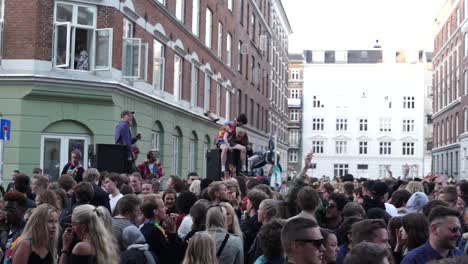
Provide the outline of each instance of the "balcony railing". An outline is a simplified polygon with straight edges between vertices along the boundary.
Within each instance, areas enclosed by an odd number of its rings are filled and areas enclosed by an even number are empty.
[[[296,98],[288,98],[288,107],[301,107],[302,99]]]

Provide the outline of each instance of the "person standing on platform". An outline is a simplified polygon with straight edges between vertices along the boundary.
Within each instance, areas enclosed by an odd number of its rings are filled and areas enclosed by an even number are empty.
[[[134,158],[132,151],[132,137],[130,127],[129,125],[132,123],[133,117],[134,112],[131,112],[127,110],[126,110],[121,113],[121,120],[119,123],[115,128],[115,144],[119,144],[124,145],[127,147],[127,166],[126,168],[128,172],[130,172]]]
[[[221,149],[221,169],[222,173],[227,173],[225,166],[227,158],[227,153],[228,151],[236,149],[240,151],[240,157],[242,165],[242,171],[246,171],[246,147],[236,143],[234,141],[236,138],[236,127],[240,127],[247,124],[247,118],[245,114],[241,114],[232,121],[226,121],[218,133],[215,138],[215,145]]]

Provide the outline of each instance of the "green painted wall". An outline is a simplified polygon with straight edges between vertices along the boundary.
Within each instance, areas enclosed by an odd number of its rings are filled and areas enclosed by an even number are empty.
[[[212,144],[212,139],[217,131],[217,126],[201,120],[195,117],[169,109],[166,105],[143,99],[131,94],[124,94],[115,90],[107,89],[88,89],[77,86],[14,85],[0,85],[0,111],[5,117],[12,120],[12,132],[11,141],[6,143],[5,176],[7,181],[15,168],[29,175],[34,167],[39,167],[40,161],[41,135],[46,132],[51,133],[78,134],[89,133],[93,143],[113,143],[114,133],[114,128],[120,119],[120,112],[127,109],[135,112],[137,126],[136,130],[142,134],[143,140],[137,143],[140,151],[139,161],[144,160],[151,144],[151,131],[158,128],[157,121],[162,125],[163,130],[161,146],[162,150],[162,161],[167,175],[169,175],[172,161],[172,135],[177,133],[176,127],[180,128],[182,136],[179,167],[180,176],[185,177],[188,172],[188,147],[190,138],[195,134],[198,139],[196,159],[197,172],[201,175],[204,161],[203,144]]]

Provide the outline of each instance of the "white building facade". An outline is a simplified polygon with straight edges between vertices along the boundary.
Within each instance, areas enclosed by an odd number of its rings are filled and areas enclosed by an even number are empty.
[[[427,146],[424,135],[424,128],[427,121],[425,113],[425,67],[423,63],[397,63],[394,56],[389,58],[380,50],[362,51],[306,51],[306,63],[304,67],[304,83],[302,139],[302,152],[312,151],[314,155],[313,163],[309,173],[315,177],[330,176],[340,176],[351,172],[355,177],[382,178],[387,174],[387,168],[398,178],[407,164],[410,168],[409,177],[421,177],[431,170],[430,154],[426,152]],[[383,58],[389,62],[383,63]]]

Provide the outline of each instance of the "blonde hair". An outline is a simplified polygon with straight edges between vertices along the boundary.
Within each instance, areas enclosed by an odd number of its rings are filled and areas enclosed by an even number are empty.
[[[106,208],[101,206],[97,207],[87,204],[86,204],[75,207],[72,215],[75,222],[85,225],[92,245],[95,248],[97,261],[98,264],[114,263],[118,263],[117,246],[114,237],[110,231],[110,227],[106,227],[109,212]]]
[[[204,232],[196,232],[189,242],[188,247],[182,264],[197,264],[201,263],[206,264],[219,264],[216,255],[216,245],[215,241],[208,233]]]
[[[201,181],[199,180],[195,180],[193,181],[192,182],[192,183],[189,188],[189,191],[193,193],[198,196],[200,195],[201,191]]]
[[[48,218],[50,214],[55,213],[57,214],[57,220],[58,218],[58,213],[56,208],[51,205],[47,204],[40,204],[37,208],[33,209],[32,213],[28,220],[26,225],[21,235],[21,241],[29,239],[31,242],[31,247],[36,248],[40,247],[45,246],[51,255],[52,257],[52,263],[55,263],[56,252],[59,229],[58,223],[57,221],[55,237],[49,237],[48,226]]]
[[[239,221],[234,209],[231,204],[224,202],[223,202],[219,205],[224,208],[225,208],[225,210],[231,214],[232,218],[232,226],[230,227],[228,226],[227,228],[229,233],[231,233],[241,238],[242,240],[243,235],[242,230],[241,232]]]
[[[416,192],[424,192],[424,187],[421,182],[414,181],[410,181],[406,186],[405,189],[409,191],[412,194]]]

